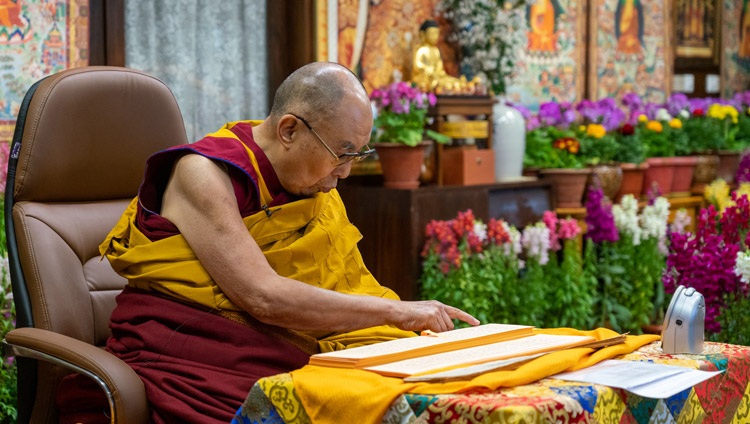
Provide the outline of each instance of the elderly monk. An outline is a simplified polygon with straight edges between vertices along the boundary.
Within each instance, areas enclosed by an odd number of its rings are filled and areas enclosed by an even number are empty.
[[[112,336],[106,348],[132,366],[145,383],[153,422],[210,423],[229,422],[258,378],[303,367],[311,354],[410,336],[417,330],[445,331],[453,328],[452,318],[478,325],[478,321],[461,310],[433,301],[401,302],[393,291],[379,285],[364,265],[356,244],[362,236],[349,221],[335,185],[348,176],[353,162],[374,153],[368,146],[373,120],[369,98],[359,79],[343,66],[331,63],[311,63],[294,72],[278,88],[270,114],[264,122],[243,121],[230,123],[195,143],[156,153],[148,160],[144,181],[137,196],[100,248],[115,270],[129,280],[111,317]],[[57,397],[62,408],[81,405],[81,393],[69,390]],[[69,421],[93,422],[92,417],[70,416]]]

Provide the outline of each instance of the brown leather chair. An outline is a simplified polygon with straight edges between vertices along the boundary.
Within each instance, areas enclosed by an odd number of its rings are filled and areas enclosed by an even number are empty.
[[[21,106],[12,144],[5,201],[5,215],[10,267],[18,328],[8,333],[3,343],[4,354],[17,356],[19,366],[19,422],[47,423],[57,421],[54,397],[61,378],[72,371],[82,373],[95,380],[108,396],[112,423],[144,423],[148,421],[148,407],[143,384],[131,367],[101,348],[110,334],[108,323],[117,295],[126,283],[99,254],[98,247],[136,193],[142,179],[147,157],[156,151],[187,142],[184,124],[177,104],[170,90],[158,79],[132,69],[107,67],[87,67],[63,71],[43,79],[30,88]]]

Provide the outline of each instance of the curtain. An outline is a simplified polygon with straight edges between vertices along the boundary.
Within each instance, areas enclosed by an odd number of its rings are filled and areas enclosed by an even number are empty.
[[[267,92],[268,88],[266,26],[266,0],[177,0],[141,1],[131,0],[125,2],[125,20],[126,66],[146,72],[162,80],[174,93],[182,112],[189,141],[194,141],[217,129],[225,122],[246,119],[264,119],[268,111]]]

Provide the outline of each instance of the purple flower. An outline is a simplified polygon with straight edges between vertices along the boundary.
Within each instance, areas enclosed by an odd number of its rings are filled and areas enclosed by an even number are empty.
[[[546,102],[541,104],[538,114],[541,122],[546,125],[552,126],[557,125],[561,122],[562,118],[562,114],[561,109],[559,104],[555,102]]]
[[[744,153],[740,160],[736,174],[736,179],[737,183],[745,183],[750,182],[750,154]]]
[[[595,243],[610,242],[615,242],[619,240],[619,234],[616,227],[611,203],[605,201],[605,197],[601,187],[595,186],[590,186],[588,191],[586,205],[586,216],[585,220],[587,228],[585,237]]]
[[[640,110],[643,103],[640,97],[637,93],[631,92],[625,94],[622,98],[622,104],[626,107],[632,111],[636,109]]]
[[[685,110],[689,108],[689,103],[688,98],[685,94],[681,93],[675,93],[670,96],[665,106],[669,113],[673,116],[678,116],[680,111]]]
[[[532,112],[526,107],[520,104],[514,103],[510,104],[508,104],[519,111],[527,122],[531,119],[532,115]]]

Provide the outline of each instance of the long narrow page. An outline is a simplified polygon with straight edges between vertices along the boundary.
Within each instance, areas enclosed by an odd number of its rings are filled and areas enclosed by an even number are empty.
[[[399,339],[381,343],[338,351],[312,355],[309,362],[312,365],[347,368],[360,368],[422,356],[459,349],[463,349],[500,341],[532,336],[534,327],[528,326],[505,324],[486,324],[480,326],[464,328],[440,333],[432,333],[428,336]]]
[[[594,341],[594,337],[542,334],[537,334],[531,336],[436,354],[367,367],[364,369],[388,376],[405,377],[434,372],[493,361],[553,351],[585,344]]]

